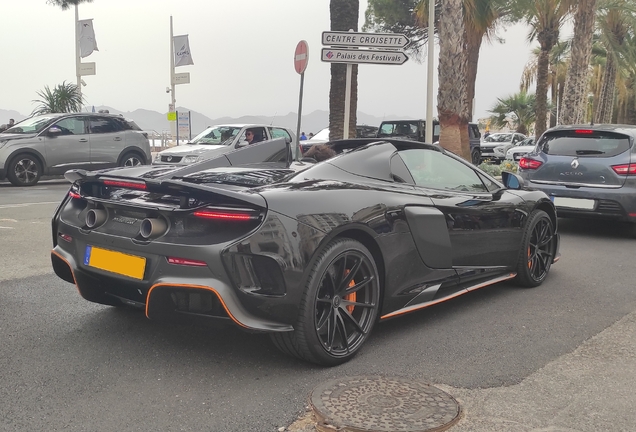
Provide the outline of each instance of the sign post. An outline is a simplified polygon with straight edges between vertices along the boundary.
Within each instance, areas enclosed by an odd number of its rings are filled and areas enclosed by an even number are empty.
[[[300,161],[300,152],[301,154],[300,143],[301,122],[302,114],[302,106],[304,83],[304,73],[307,67],[309,58],[308,45],[306,41],[302,40],[296,46],[294,57],[294,67],[296,71],[300,76],[299,104],[296,134],[296,155],[295,157],[296,161]]]
[[[350,108],[351,94],[352,64],[366,64],[403,65],[408,59],[404,52],[399,51],[408,45],[410,41],[404,34],[390,33],[360,33],[350,30],[349,32],[335,31],[326,31],[322,33],[322,44],[329,47],[322,49],[321,58],[322,62],[337,63],[343,63],[347,65],[346,76],[345,102],[343,136],[346,140],[349,136]]]

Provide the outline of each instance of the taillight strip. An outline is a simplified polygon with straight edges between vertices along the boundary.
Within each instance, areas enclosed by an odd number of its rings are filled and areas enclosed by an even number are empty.
[[[636,175],[636,164],[633,164],[629,163],[631,164],[613,165],[612,168],[617,174],[622,175]]]
[[[107,186],[111,186],[125,188],[142,190],[146,190],[146,184],[141,182],[126,181],[114,180],[102,179],[102,183]]]
[[[217,211],[213,210],[200,210],[193,212],[194,216],[207,219],[218,220],[225,220],[242,221],[257,220],[258,216],[252,213],[238,212]]]

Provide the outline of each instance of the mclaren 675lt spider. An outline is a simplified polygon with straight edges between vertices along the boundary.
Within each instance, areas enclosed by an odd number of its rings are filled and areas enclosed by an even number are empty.
[[[150,319],[188,319],[227,323],[251,331],[269,333],[275,345],[284,352],[310,362],[328,366],[346,362],[359,352],[376,323],[430,306],[495,283],[511,280],[524,287],[540,286],[560,256],[555,206],[544,192],[526,190],[521,177],[505,172],[501,182],[440,147],[406,140],[373,138],[335,141],[327,144],[337,155],[321,162],[292,161],[288,143],[281,139],[255,144],[188,167],[138,166],[92,172],[73,170],[65,175],[73,185],[54,214],[52,264],[57,276],[75,285],[83,299],[107,305],[139,307]]]

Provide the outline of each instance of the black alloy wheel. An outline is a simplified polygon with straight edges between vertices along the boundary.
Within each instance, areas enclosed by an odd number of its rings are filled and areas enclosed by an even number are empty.
[[[548,214],[541,210],[535,210],[529,217],[526,230],[524,233],[522,241],[522,248],[517,265],[517,280],[520,285],[526,287],[535,287],[539,285],[544,281],[548,274],[555,255],[556,241],[554,225]]]
[[[14,158],[10,163],[7,175],[10,182],[16,186],[32,186],[38,183],[42,173],[39,161],[33,156],[29,154],[22,154]]]
[[[141,157],[136,153],[131,152],[124,155],[121,160],[121,165],[119,166],[128,167],[132,167],[141,165],[145,165]]]
[[[374,260],[367,248],[357,241],[349,239],[335,239],[320,254],[312,270],[301,305],[301,313],[294,332],[271,335],[274,342],[282,351],[311,362],[326,366],[331,366],[343,363],[351,359],[368,338],[379,313],[380,286],[377,268]]]

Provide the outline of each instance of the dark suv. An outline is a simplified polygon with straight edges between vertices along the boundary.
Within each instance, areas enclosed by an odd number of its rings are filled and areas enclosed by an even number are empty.
[[[378,130],[377,137],[404,137],[421,142],[425,141],[426,120],[390,120],[382,122]],[[478,165],[481,161],[480,144],[481,134],[477,124],[473,123],[469,123],[468,128],[470,144],[471,160],[474,165]],[[440,129],[439,121],[434,120],[433,139],[433,143],[439,141]]]
[[[636,136],[636,126],[608,125],[586,126],[558,126],[547,131],[540,138],[534,151],[521,158],[519,162],[519,173],[529,187],[541,190],[548,194],[557,208],[559,216],[570,217],[599,217],[630,221],[636,223],[636,147],[634,143]]]

